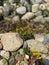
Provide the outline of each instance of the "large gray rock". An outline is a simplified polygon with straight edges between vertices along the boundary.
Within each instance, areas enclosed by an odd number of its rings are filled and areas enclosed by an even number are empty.
[[[1,59],[0,61],[0,65],[8,65],[8,63],[5,59]]]
[[[32,40],[27,40],[26,43],[27,43],[29,48],[31,49],[29,50],[35,50],[39,52],[46,53],[48,52],[47,48],[40,42],[36,40],[30,39]]]
[[[26,13],[26,7],[22,6],[20,8],[19,6],[16,10],[17,13],[22,15]]]
[[[23,40],[19,37],[18,33],[6,33],[2,36],[1,41],[3,45],[3,49],[5,49],[7,51],[15,51],[20,48],[23,44]]]
[[[21,20],[30,20],[33,16],[34,18],[34,13],[30,12],[27,12],[26,14],[22,16]]]

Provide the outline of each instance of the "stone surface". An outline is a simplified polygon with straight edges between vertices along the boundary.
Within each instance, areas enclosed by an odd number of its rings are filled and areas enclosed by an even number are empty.
[[[44,0],[45,2],[49,2],[49,0]]]
[[[48,52],[47,48],[45,47],[47,46],[45,46],[40,42],[36,40],[30,39],[32,40],[27,40],[26,43],[27,43],[29,48],[31,49],[29,50],[35,50],[39,52],[46,53]]]
[[[5,16],[9,15],[9,12],[10,10],[7,4],[5,2],[4,4],[3,11]]]
[[[20,20],[19,16],[14,16],[12,20],[12,22],[13,24],[19,22]]]
[[[44,17],[45,21],[49,22],[49,17],[45,17],[45,19]]]
[[[49,65],[49,56],[47,56],[47,57],[43,59],[43,61],[44,65]]]
[[[49,34],[47,34],[44,39],[43,42],[43,44],[47,44],[48,41],[49,43]]]
[[[43,42],[44,38],[44,35],[42,34],[35,34],[34,37],[35,35],[35,40],[42,42]]]
[[[42,15],[42,11],[38,11],[34,14],[37,16],[41,16]]]
[[[24,65],[29,65],[24,61],[20,62]]]
[[[23,44],[23,40],[19,37],[17,33],[6,33],[2,36],[1,41],[3,45],[3,49],[5,49],[7,51],[15,51],[20,48]]]
[[[43,10],[47,9],[46,8],[45,4],[41,4],[39,7],[39,9]]]
[[[49,11],[49,1],[46,5],[45,3],[46,7],[46,10]]]
[[[8,60],[10,57],[10,53],[3,50],[2,50],[0,55],[6,59]]]
[[[32,12],[34,12],[34,13],[38,11],[39,9],[39,4],[36,4],[32,5]]]
[[[24,55],[24,53],[23,49],[20,49],[19,51],[21,55]]]
[[[12,57],[9,59],[9,65],[14,65],[14,60],[15,62],[14,56],[10,56]]]
[[[8,63],[5,59],[1,59],[0,61],[0,65],[8,65]]]
[[[22,15],[26,13],[26,8],[23,6],[19,7],[16,9],[16,11],[17,13]]]
[[[0,51],[3,47],[3,46],[0,42]]]
[[[45,23],[45,18],[44,20],[43,16],[38,16],[34,19],[32,20],[35,22]]]
[[[33,4],[37,3],[35,4],[38,4],[42,2],[42,0],[31,0],[31,3]]]
[[[1,38],[3,35],[4,34],[0,34],[0,40]]]
[[[27,12],[24,16],[22,16],[21,20],[30,20],[34,15],[35,14],[31,12]]]

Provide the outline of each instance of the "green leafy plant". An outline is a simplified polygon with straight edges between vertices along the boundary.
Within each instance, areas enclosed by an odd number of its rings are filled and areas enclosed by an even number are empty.
[[[33,33],[33,32],[30,26],[26,26],[28,27],[22,27],[16,28],[16,33],[17,31],[20,35],[20,36],[23,40],[27,40],[33,38],[34,38]]]

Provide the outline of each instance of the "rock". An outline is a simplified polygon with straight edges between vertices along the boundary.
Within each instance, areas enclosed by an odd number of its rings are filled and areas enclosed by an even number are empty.
[[[49,40],[49,34],[47,34],[44,39],[43,42],[43,44],[47,44],[47,43]]]
[[[10,11],[9,7],[5,2],[4,4],[3,11],[5,16],[9,15],[9,11]]]
[[[14,65],[15,58],[13,57],[15,56],[11,56],[11,58],[9,60],[9,65]]]
[[[2,36],[1,41],[3,45],[3,49],[7,51],[15,51],[20,48],[23,44],[23,40],[18,36],[18,33],[6,33]]]
[[[23,49],[20,49],[19,51],[21,55],[24,55],[24,53]]]
[[[42,11],[37,11],[35,14],[35,16],[41,16],[42,15]]]
[[[8,65],[8,63],[5,59],[1,59],[0,61],[0,65]]]
[[[35,4],[33,5],[32,6],[32,12],[34,13],[38,11],[39,9],[39,4]]]
[[[21,20],[30,20],[33,16],[34,18],[34,13],[30,12],[28,12],[23,16],[22,16]]]
[[[47,7],[43,4],[42,3],[39,7],[40,10],[45,10],[46,8]]]
[[[49,0],[44,0],[45,2],[49,2]]]
[[[1,38],[3,35],[4,34],[0,34],[0,40]]]
[[[49,11],[49,1],[46,5],[46,10]]]
[[[14,16],[12,20],[12,22],[13,24],[19,22],[20,20],[19,16]]]
[[[24,41],[23,48],[27,48],[28,44],[25,42]]]
[[[48,22],[49,22],[49,17],[44,17],[45,21]]]
[[[44,38],[44,35],[42,34],[35,34],[34,37],[35,35],[35,40],[40,41],[38,42],[43,42]]]
[[[0,6],[0,21],[4,19],[3,12],[3,8],[4,7]]]
[[[26,13],[26,8],[23,6],[19,7],[16,9],[16,11],[17,13],[22,15]]]
[[[3,46],[0,42],[0,51],[3,47]]]
[[[31,3],[34,4],[38,4],[42,2],[42,0],[31,0]]]
[[[34,19],[32,20],[35,22],[45,23],[45,18],[44,20],[43,16],[38,16]]]
[[[9,52],[2,50],[0,55],[6,59],[8,60],[10,56]]]
[[[26,54],[25,57],[28,61],[29,58],[29,55]]]
[[[25,0],[20,0],[20,3],[27,8],[27,11],[30,11],[30,4]]]
[[[39,52],[46,53],[48,52],[47,48],[45,47],[47,46],[45,46],[40,42],[36,40],[30,39],[32,40],[27,40],[26,43],[27,43],[29,48],[31,49],[29,50],[35,50]]]
[[[43,61],[44,65],[49,65],[49,56],[47,56],[47,57],[43,59]]]
[[[26,62],[22,61],[21,63],[24,65],[28,65]]]
[[[21,54],[17,54],[15,57],[16,61],[21,61],[22,59],[22,55]]]

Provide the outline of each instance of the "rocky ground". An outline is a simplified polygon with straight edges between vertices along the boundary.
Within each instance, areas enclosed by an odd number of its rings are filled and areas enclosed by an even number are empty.
[[[7,2],[2,5],[4,6],[0,6],[0,65],[49,65],[49,0],[18,0],[14,2],[11,0],[9,0],[8,4]]]

